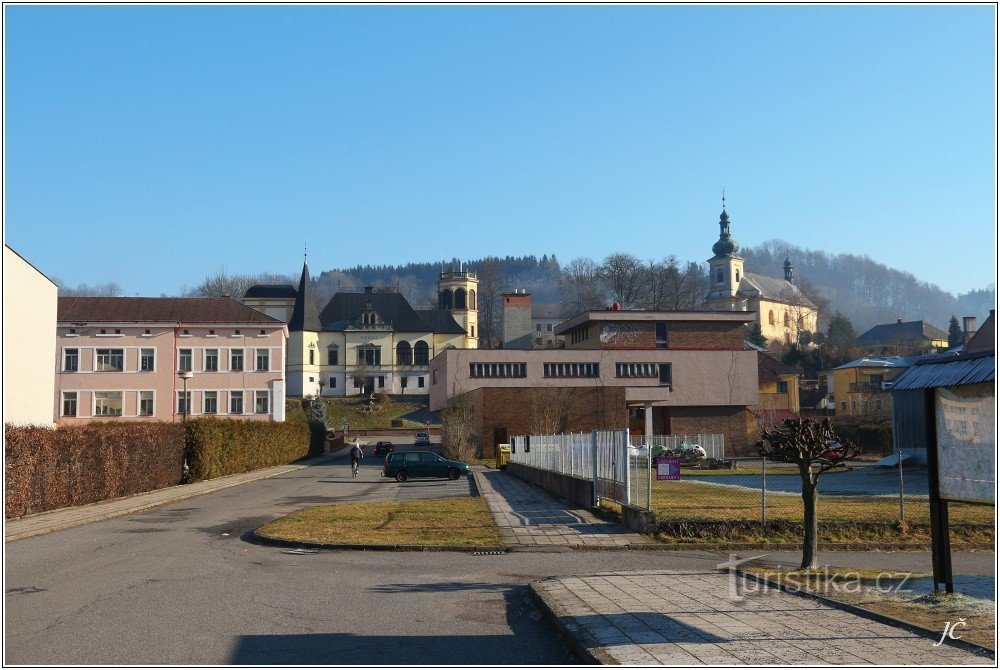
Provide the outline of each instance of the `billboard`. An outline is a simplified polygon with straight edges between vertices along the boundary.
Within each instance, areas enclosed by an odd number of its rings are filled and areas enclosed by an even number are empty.
[[[996,467],[995,416],[995,398],[992,383],[935,389],[935,398],[940,496],[945,500],[995,504]]]

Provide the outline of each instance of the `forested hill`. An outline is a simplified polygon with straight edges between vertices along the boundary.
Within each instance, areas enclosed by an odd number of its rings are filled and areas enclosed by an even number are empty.
[[[786,254],[795,265],[794,275],[807,277],[813,286],[829,301],[831,310],[839,310],[851,319],[859,333],[878,323],[890,323],[901,317],[905,321],[924,320],[946,331],[951,316],[976,316],[981,325],[995,304],[995,284],[956,296],[907,272],[894,269],[867,257],[850,254],[833,254],[801,248],[780,240],[769,240],[759,245],[741,250],[748,270],[777,277],[783,276],[783,265]]]

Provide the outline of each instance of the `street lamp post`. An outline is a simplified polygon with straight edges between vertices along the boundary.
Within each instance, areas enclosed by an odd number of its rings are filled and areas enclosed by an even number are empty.
[[[183,382],[183,399],[182,422],[186,424],[186,419],[188,412],[188,404],[187,381],[193,377],[193,371],[188,370],[178,373]]]

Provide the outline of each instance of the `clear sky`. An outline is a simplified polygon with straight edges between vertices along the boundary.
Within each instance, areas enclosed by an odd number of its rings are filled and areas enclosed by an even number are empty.
[[[956,292],[982,287],[996,277],[995,8],[961,7],[153,7],[5,6],[5,240],[44,271],[70,284],[119,281],[130,294],[172,293],[216,270],[297,273],[306,241],[313,272],[343,266],[529,253],[555,253],[561,261],[625,250],[647,258],[669,255],[703,262],[717,236],[721,189],[725,185],[734,237],[746,246],[776,237],[813,249],[864,254]]]

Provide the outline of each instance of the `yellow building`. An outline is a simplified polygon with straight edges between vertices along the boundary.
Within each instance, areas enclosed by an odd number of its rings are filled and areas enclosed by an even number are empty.
[[[764,352],[758,351],[758,363],[759,409],[766,411],[785,411],[798,416],[800,410],[799,391],[799,375],[798,371]]]
[[[833,378],[835,413],[838,417],[858,417],[862,416],[879,417],[889,417],[892,401],[888,385],[914,362],[912,358],[884,358],[872,357],[859,359],[833,369]]]
[[[321,311],[317,312],[308,267],[304,264],[298,288],[295,292],[288,313],[288,345],[286,375],[288,396],[347,396],[377,393],[426,395],[430,389],[429,364],[431,359],[446,348],[476,348],[478,282],[475,272],[447,270],[440,274],[438,287],[439,309],[414,309],[401,293],[393,291],[377,291],[370,285],[361,292],[335,294]],[[286,287],[256,286],[246,291],[245,304],[278,311],[287,308],[282,301],[287,300]]]
[[[784,266],[784,278],[780,279],[745,271],[744,260],[738,253],[740,246],[731,236],[729,215],[724,209],[720,217],[720,238],[712,247],[714,255],[709,261],[710,289],[705,301],[707,308],[726,311],[752,311],[756,313],[756,320],[765,339],[788,343],[796,343],[803,332],[815,333],[817,329],[818,309],[794,283],[793,265],[787,257]]]

